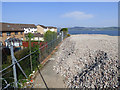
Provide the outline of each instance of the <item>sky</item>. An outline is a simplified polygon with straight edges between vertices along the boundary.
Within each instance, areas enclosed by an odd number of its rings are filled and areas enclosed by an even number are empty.
[[[3,2],[119,2],[119,0],[28,0],[30,1],[26,0],[0,0]]]
[[[118,3],[116,2],[3,2],[2,5],[2,22],[15,23],[35,24],[39,24],[47,26],[66,27],[72,27],[76,26],[83,27],[104,27],[118,26]]]

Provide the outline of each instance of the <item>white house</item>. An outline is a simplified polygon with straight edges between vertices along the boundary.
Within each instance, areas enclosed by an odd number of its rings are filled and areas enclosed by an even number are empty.
[[[41,33],[42,34],[43,34],[49,30],[52,31],[57,32],[57,28],[56,27],[46,26],[41,25],[37,25],[37,32]]]
[[[56,28],[54,27],[48,27],[44,29],[44,33],[45,32],[49,31],[47,30],[54,31],[56,32]]]
[[[33,38],[31,38],[31,40],[40,41],[44,41],[43,34],[39,33],[33,33]],[[28,34],[25,34],[26,37]]]
[[[30,33],[36,33],[37,31],[37,27],[33,24],[24,24],[24,27],[21,27],[25,30],[24,31],[25,34]]]
[[[32,34],[35,35],[33,36],[35,37],[30,40],[40,41],[44,41],[43,34],[37,33]]]

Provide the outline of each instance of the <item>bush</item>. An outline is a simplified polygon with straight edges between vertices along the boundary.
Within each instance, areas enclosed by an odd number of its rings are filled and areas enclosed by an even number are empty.
[[[39,45],[36,45],[34,44],[34,47],[32,47],[32,52],[36,51],[34,54],[32,54],[32,65],[33,65],[33,70],[35,70],[37,67],[38,64],[40,63],[38,61],[39,60],[39,53],[41,52],[39,51]],[[37,50],[37,51],[36,50]]]
[[[5,78],[9,83],[14,82],[14,79],[13,79],[9,77],[13,77],[13,68],[11,67],[6,70],[2,72],[2,78]],[[29,67],[29,57],[25,58],[23,61],[19,62],[19,63],[26,74],[29,75],[30,72],[28,73],[25,72],[27,71],[31,71],[29,69],[30,65]],[[18,60],[22,58],[28,54],[29,54],[29,49],[27,48],[25,49],[24,49],[14,53],[16,59]],[[10,65],[11,63],[12,65],[12,62],[11,55],[8,55],[7,58],[6,62],[7,60],[7,62],[2,64],[2,68],[4,68]],[[17,65],[16,63],[17,78],[19,79],[24,78],[25,78]]]
[[[32,72],[31,73],[30,62],[30,58],[28,55],[28,57],[21,61],[19,63],[26,75],[29,77],[29,76]],[[14,53],[14,55],[17,60],[17,61],[29,54],[29,48],[26,48],[24,49]],[[8,71],[9,73],[3,76],[2,77],[2,78],[6,78],[7,81],[11,83],[11,82],[15,81],[13,79],[9,79],[9,77],[13,77],[13,68],[12,67],[8,69],[3,72],[3,74],[7,73]],[[36,51],[33,55],[32,53],[33,70],[34,70],[38,67],[36,66],[40,64],[37,62],[37,61],[39,54],[38,50],[37,53]],[[21,79],[25,79],[25,77],[17,65],[16,63],[16,65],[17,79],[20,80]],[[7,56],[7,63],[2,64],[2,68],[4,68],[10,65],[12,62],[11,56],[9,56],[11,55]],[[32,52],[37,50],[39,49],[39,45],[34,45],[34,47],[32,47]]]
[[[68,34],[67,33],[67,37],[70,37],[72,35]]]
[[[10,49],[8,48],[2,48],[4,49],[0,50],[1,53],[2,51],[2,64],[11,63],[11,61],[7,61],[7,56],[10,55]]]
[[[59,31],[62,32],[63,31],[64,38],[66,38],[68,33],[68,28],[63,28]]]
[[[57,33],[55,32],[53,32],[49,30],[44,34],[44,40],[45,42],[49,42],[53,40],[57,39]]]
[[[59,31],[62,32],[60,31],[67,32],[68,32],[68,28],[63,28]]]

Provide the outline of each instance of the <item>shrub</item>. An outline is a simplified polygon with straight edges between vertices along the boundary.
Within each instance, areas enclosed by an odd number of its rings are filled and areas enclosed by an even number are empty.
[[[49,42],[57,38],[57,33],[55,32],[53,32],[49,30],[44,34],[44,40],[45,42]]]
[[[63,28],[59,31],[62,32],[63,31],[64,38],[66,38],[68,33],[68,28]]]
[[[34,35],[32,33],[28,33],[26,36],[25,34],[26,40],[31,40],[32,37],[33,39]]]
[[[70,37],[70,34],[67,34],[67,37]]]
[[[59,31],[62,32],[60,31],[67,32],[68,32],[68,28],[63,28]]]
[[[6,78],[7,81],[11,83],[12,82],[15,80],[8,77],[13,77],[13,68],[11,68],[13,67],[9,68],[1,73],[3,74],[1,75],[5,75],[1,77],[4,78]],[[30,72],[28,73],[25,72],[27,71],[31,71],[29,69],[30,65],[29,67],[29,57],[25,58],[23,61],[19,62],[19,63],[26,74],[29,75]],[[19,60],[20,59],[28,54],[29,54],[29,49],[27,48],[24,49],[14,53],[16,59]],[[4,68],[10,65],[11,63],[12,65],[12,60],[10,55],[8,56],[7,57],[7,61],[6,59],[7,62],[2,64],[2,68]],[[24,78],[25,78],[17,65],[16,63],[17,78],[19,79]],[[6,72],[7,74],[5,74]],[[9,73],[7,73],[7,72],[8,72]]]

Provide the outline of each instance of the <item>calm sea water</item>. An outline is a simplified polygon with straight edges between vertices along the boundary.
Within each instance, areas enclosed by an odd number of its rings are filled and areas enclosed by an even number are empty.
[[[103,30],[99,31],[91,30],[76,30],[72,31],[74,30],[69,30],[69,34],[101,34],[113,36],[120,36],[120,30],[118,34],[118,30]]]

